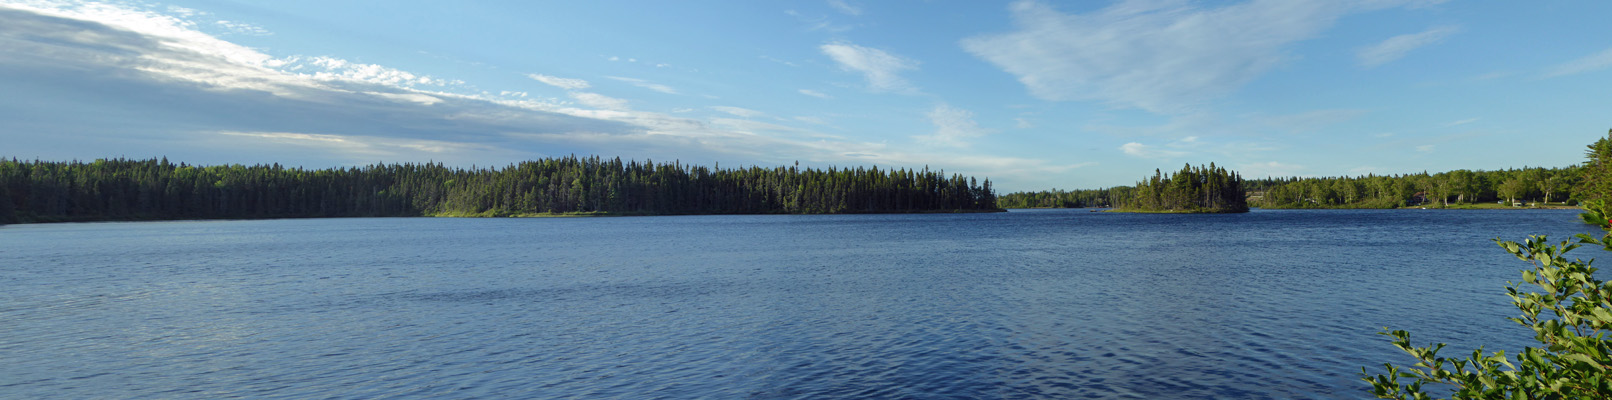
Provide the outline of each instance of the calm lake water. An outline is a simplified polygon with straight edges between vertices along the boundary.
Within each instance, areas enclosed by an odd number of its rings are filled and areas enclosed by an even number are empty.
[[[1341,211],[1261,210],[1241,215],[1136,215],[1064,210],[1025,210],[991,215],[702,216],[550,219],[350,219],[14,225],[0,229],[0,398],[16,398],[1008,398],[1369,398],[1359,367],[1409,361],[1376,332],[1385,326],[1412,331],[1414,340],[1450,342],[1453,356],[1479,345],[1516,350],[1531,342],[1531,331],[1503,319],[1516,314],[1502,290],[1527,265],[1504,253],[1489,239],[1593,232],[1569,211]],[[1599,249],[1575,252],[1581,258],[1599,257]]]

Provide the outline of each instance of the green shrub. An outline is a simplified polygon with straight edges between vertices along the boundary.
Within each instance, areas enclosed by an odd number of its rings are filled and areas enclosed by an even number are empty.
[[[1612,379],[1607,375],[1612,363],[1612,342],[1605,336],[1612,325],[1612,286],[1594,278],[1595,269],[1590,261],[1566,259],[1564,254],[1582,245],[1598,246],[1612,252],[1612,234],[1597,238],[1581,234],[1575,244],[1565,240],[1552,246],[1544,236],[1531,236],[1523,244],[1495,239],[1497,244],[1518,258],[1534,265],[1532,269],[1522,271],[1522,283],[1511,283],[1507,293],[1522,314],[1521,318],[1508,318],[1533,330],[1540,347],[1528,347],[1508,358],[1503,350],[1485,355],[1481,347],[1466,358],[1445,358],[1437,354],[1446,344],[1412,347],[1408,332],[1397,330],[1380,333],[1394,338],[1393,344],[1418,360],[1408,368],[1385,363],[1386,373],[1372,376],[1362,367],[1362,378],[1371,384],[1376,397],[1399,399],[1430,399],[1427,389],[1441,386],[1453,389],[1452,399],[1612,399]]]

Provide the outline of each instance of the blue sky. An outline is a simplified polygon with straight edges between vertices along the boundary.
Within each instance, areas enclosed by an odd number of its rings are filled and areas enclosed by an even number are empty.
[[[165,157],[193,163],[273,163],[319,168],[386,162],[440,161],[452,165],[500,166],[527,159],[574,154],[728,166],[787,165],[931,168],[991,179],[1000,191],[1089,188],[1131,184],[1156,169],[1214,162],[1252,177],[1350,175],[1568,165],[1582,161],[1582,148],[1612,128],[1612,1],[1502,2],[1409,0],[1099,1],[586,1],[231,1],[107,2],[0,0],[0,156],[50,160]]]

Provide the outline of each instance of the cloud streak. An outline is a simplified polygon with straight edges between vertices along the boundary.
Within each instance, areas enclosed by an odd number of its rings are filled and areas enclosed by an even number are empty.
[[[1554,67],[1546,73],[1546,77],[1557,77],[1591,72],[1606,69],[1612,66],[1612,48],[1607,49]]]
[[[568,90],[576,90],[587,89],[591,87],[590,83],[581,79],[565,78],[533,73],[526,76],[530,78],[551,86]]]
[[[1306,40],[1331,27],[1338,18],[1351,12],[1414,3],[1388,0],[1354,3],[1314,0],[1255,0],[1211,9],[1181,0],[1127,0],[1087,14],[1065,14],[1040,1],[1020,1],[1009,6],[1017,29],[1007,33],[970,37],[959,42],[963,49],[1017,77],[1033,96],[1050,101],[1101,101],[1117,106],[1168,114],[1188,113],[1203,102],[1226,95],[1294,57],[1286,52],[1295,43]]]
[[[14,91],[0,97],[0,138],[10,156],[67,159],[122,155],[134,157],[168,156],[193,162],[272,162],[318,166],[433,160],[484,165],[562,154],[608,154],[631,158],[680,159],[689,162],[784,164],[797,160],[824,165],[929,165],[949,167],[960,173],[1021,180],[1046,179],[1037,173],[1073,168],[1034,159],[951,152],[901,152],[884,143],[849,140],[790,126],[791,120],[767,123],[731,118],[696,119],[632,109],[633,102],[600,93],[586,80],[533,73],[525,77],[567,91],[563,97],[546,98],[515,90],[478,89],[454,79],[428,76],[385,66],[350,62],[337,57],[273,56],[196,31],[198,24],[170,15],[94,3],[0,9],[0,85]],[[916,63],[853,48],[868,68],[910,67]],[[889,84],[888,78],[869,79]],[[732,108],[742,114],[756,111]]]
[[[677,90],[669,86],[661,84],[650,82],[646,80],[633,78],[611,76],[607,78],[631,84],[634,86],[647,89],[658,92],[668,94],[680,94]]]
[[[1453,26],[1440,26],[1418,33],[1395,36],[1377,44],[1359,49],[1356,54],[1360,65],[1367,68],[1372,68],[1383,65],[1401,58],[1411,51],[1422,47],[1438,43],[1450,36],[1459,32],[1460,28]]]

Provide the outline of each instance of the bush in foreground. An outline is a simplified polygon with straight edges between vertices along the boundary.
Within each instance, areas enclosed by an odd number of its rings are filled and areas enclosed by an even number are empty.
[[[1381,332],[1394,338],[1393,344],[1418,360],[1408,368],[1385,363],[1386,373],[1372,376],[1362,368],[1363,379],[1371,384],[1376,397],[1398,399],[1429,399],[1429,386],[1453,388],[1452,399],[1612,399],[1612,379],[1607,375],[1612,364],[1612,343],[1605,335],[1612,326],[1612,286],[1594,278],[1595,269],[1590,261],[1565,259],[1566,253],[1583,245],[1597,246],[1612,252],[1612,233],[1598,239],[1581,233],[1575,243],[1564,241],[1553,245],[1543,236],[1532,236],[1523,243],[1495,240],[1506,251],[1534,265],[1532,269],[1522,271],[1522,283],[1511,283],[1507,294],[1522,313],[1522,317],[1509,319],[1533,330],[1540,347],[1528,347],[1509,358],[1503,350],[1485,355],[1481,347],[1466,358],[1448,358],[1438,355],[1445,344],[1417,347],[1411,345],[1409,333],[1399,330]]]

